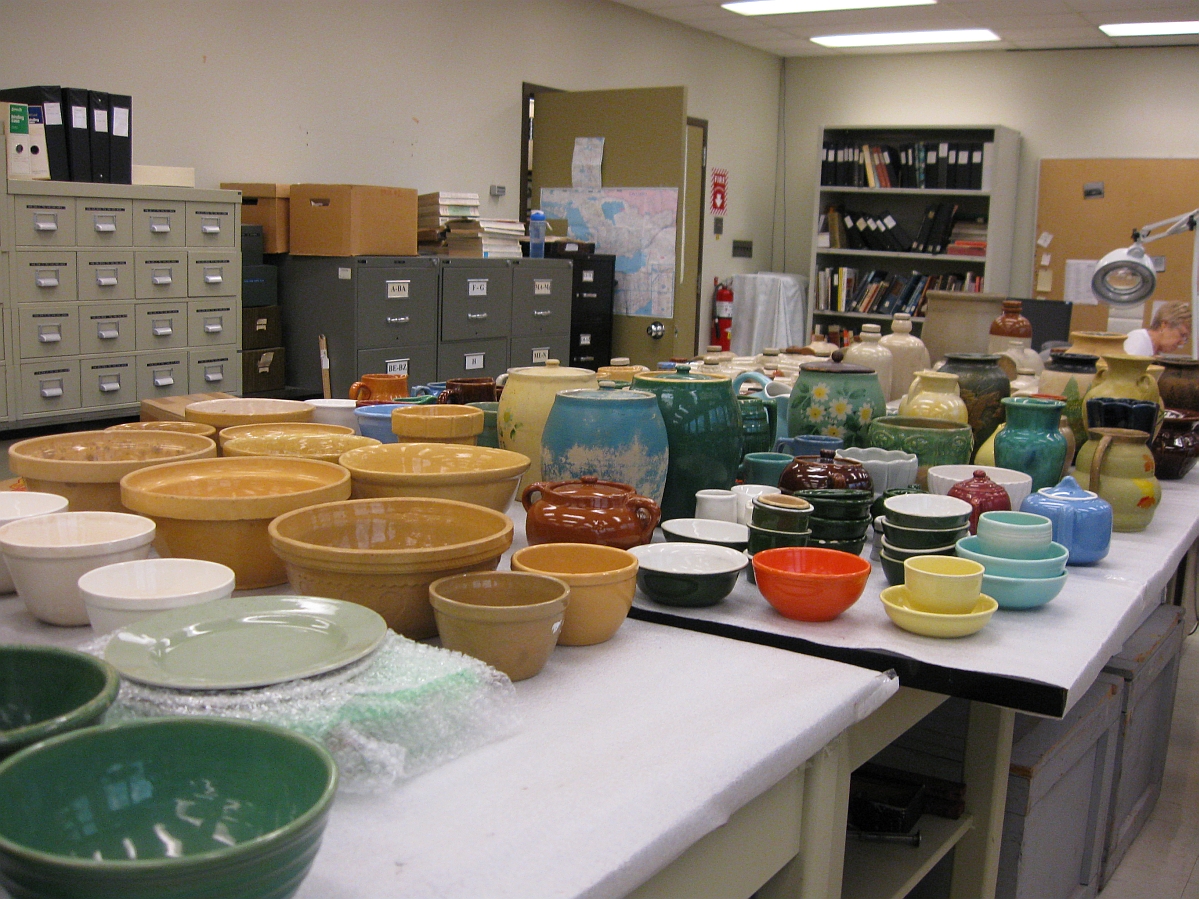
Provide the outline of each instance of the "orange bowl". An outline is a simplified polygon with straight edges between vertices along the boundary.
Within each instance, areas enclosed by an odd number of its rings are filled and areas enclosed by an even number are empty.
[[[851,606],[862,594],[871,571],[871,564],[861,557],[837,550],[809,547],[782,547],[760,551],[753,556],[752,561],[757,586],[769,603],[783,616],[800,621],[827,621],[835,618]]]

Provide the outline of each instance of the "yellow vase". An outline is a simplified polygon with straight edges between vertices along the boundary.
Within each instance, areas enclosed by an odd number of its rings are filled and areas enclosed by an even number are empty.
[[[1111,504],[1113,511],[1113,530],[1121,532],[1141,531],[1148,526],[1160,501],[1161,489],[1155,474],[1154,460],[1147,444],[1149,435],[1145,432],[1120,428],[1097,428],[1090,429],[1091,437],[1078,453],[1075,477],[1082,489],[1092,491]]]
[[[960,396],[958,375],[930,370],[916,371],[906,396],[900,402],[898,414],[909,417],[932,418],[966,424],[969,420],[967,406]]]
[[[1162,400],[1156,380],[1148,371],[1153,357],[1118,354],[1109,354],[1102,357],[1107,366],[1098,372],[1084,397],[1084,411],[1086,401],[1097,397],[1108,397],[1153,402],[1162,407]]]

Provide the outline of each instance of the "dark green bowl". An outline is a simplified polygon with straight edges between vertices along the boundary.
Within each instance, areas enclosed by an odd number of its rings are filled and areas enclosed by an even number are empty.
[[[924,550],[954,543],[969,534],[969,524],[956,527],[942,529],[905,527],[894,523],[884,516],[882,523],[884,534],[888,542],[897,548],[911,550]]]
[[[875,498],[871,507],[871,517],[876,518],[881,515],[885,514],[884,502],[888,497],[916,493],[920,493],[927,492],[917,484],[904,487],[892,488],[887,490]]]
[[[843,488],[823,488],[797,491],[794,495],[807,500],[814,508],[813,515],[826,519],[849,520],[869,520],[873,496],[873,491]]]
[[[741,572],[748,564],[747,556],[730,548],[711,544],[671,543],[653,543],[630,548],[629,552],[636,556],[639,564],[637,578],[639,588],[653,601],[665,605],[684,607],[701,607],[714,605],[726,597],[733,589]]]
[[[115,669],[105,661],[83,653],[46,646],[0,645],[0,759],[43,739],[96,724],[115,699],[119,688],[119,677]]]
[[[754,497],[752,504],[751,521],[753,525],[771,530],[784,531],[808,531],[808,524],[813,510],[811,504],[798,498],[783,494],[769,494]]]
[[[908,558],[923,555],[942,555],[951,556],[956,554],[956,544],[949,544],[945,546],[923,549],[905,549],[894,546],[884,538],[879,551],[887,554],[894,560],[901,562]]]
[[[808,541],[808,546],[812,547],[842,551],[854,555],[860,555],[865,543],[864,537],[853,540],[824,540],[813,538]]]
[[[15,897],[87,897],[91,899],[148,899],[170,895],[171,899],[285,899],[296,892],[316,853],[337,783],[336,763],[322,746],[290,730],[254,722],[206,718],[159,718],[90,728],[55,737],[19,752],[0,765],[0,881]]]
[[[912,494],[890,497],[883,502],[886,518],[893,523],[904,527],[942,529],[957,528],[968,523],[973,510],[969,503],[954,497],[934,494]]]
[[[781,547],[801,547],[806,546],[811,535],[811,530],[796,531],[785,531],[762,528],[752,524],[749,526],[749,539],[748,548],[751,555],[762,550]]]
[[[858,520],[827,519],[813,516],[810,520],[810,526],[813,538],[823,540],[858,540],[864,538],[871,523],[869,518]]]
[[[904,584],[906,580],[905,568],[903,562],[895,559],[888,555],[884,550],[879,553],[879,559],[889,586],[895,586]]]

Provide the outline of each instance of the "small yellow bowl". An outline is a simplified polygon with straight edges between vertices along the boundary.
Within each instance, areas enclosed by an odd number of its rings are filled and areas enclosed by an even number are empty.
[[[445,443],[475,445],[484,425],[484,412],[472,406],[448,405],[418,405],[402,406],[393,410],[391,416],[391,429],[400,442]]]
[[[908,587],[902,584],[883,589],[880,597],[889,618],[899,627],[909,632],[925,636],[941,638],[957,638],[976,633],[986,626],[999,604],[992,598],[980,593],[972,609],[963,614],[943,614],[921,611],[912,606]]]
[[[943,614],[965,614],[974,608],[981,592],[982,580],[985,569],[980,563],[954,556],[932,555],[917,555],[904,560],[905,583],[910,592],[909,596],[912,607],[924,612]]]
[[[606,641],[614,635],[628,615],[635,595],[638,560],[632,553],[613,547],[589,544],[548,543],[523,548],[514,553],[510,562],[512,570],[546,575],[565,582],[570,588],[571,594],[559,640],[561,645],[592,645]]]

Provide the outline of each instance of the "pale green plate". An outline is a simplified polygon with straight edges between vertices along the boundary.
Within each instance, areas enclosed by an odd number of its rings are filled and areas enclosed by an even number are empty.
[[[387,633],[386,621],[376,612],[354,603],[325,598],[290,596],[249,596],[221,599],[153,615],[116,632],[105,650],[105,659],[130,680],[154,686],[192,690],[226,690],[269,686],[336,670],[365,657],[379,647]]]

